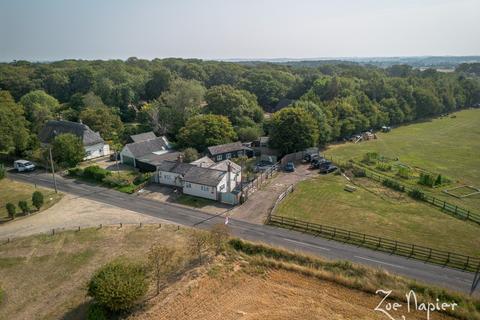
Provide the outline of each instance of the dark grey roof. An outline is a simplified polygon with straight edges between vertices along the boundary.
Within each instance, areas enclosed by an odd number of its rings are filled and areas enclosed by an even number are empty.
[[[242,150],[246,149],[245,148],[241,142],[236,142],[232,143],[220,145],[208,147],[208,149],[209,153],[213,156],[224,153]]]
[[[138,158],[139,161],[150,164],[154,166],[159,166],[162,162],[167,161],[175,161],[177,160],[179,156],[183,155],[183,153],[175,151],[169,151],[169,152],[162,154],[157,154],[151,153],[140,158]]]
[[[137,142],[127,144],[125,147],[127,147],[135,158],[140,158],[152,153],[157,152],[168,151],[170,147],[168,141],[165,137],[158,137],[158,138]]]
[[[134,135],[131,135],[130,138],[132,142],[139,142],[147,140],[149,140],[157,138],[155,134],[151,131],[149,132],[147,132]]]
[[[73,134],[80,138],[84,146],[88,146],[98,144],[104,142],[99,133],[92,130],[85,124],[67,121],[51,120],[47,122],[38,135],[41,142],[44,143],[50,143],[54,140],[55,136],[62,134],[69,133]]]
[[[157,170],[159,171],[170,172],[184,175],[185,174],[191,169],[196,166],[190,164],[176,161],[163,161],[158,165],[157,166]]]
[[[194,166],[184,174],[184,181],[187,182],[204,185],[211,186],[217,186],[227,172],[208,168]]]

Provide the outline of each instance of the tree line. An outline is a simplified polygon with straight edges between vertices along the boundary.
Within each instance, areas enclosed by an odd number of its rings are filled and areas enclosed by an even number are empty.
[[[0,64],[0,152],[22,155],[32,153],[40,147],[36,135],[48,119],[82,121],[115,146],[121,146],[130,134],[151,130],[160,135],[166,135],[180,147],[194,147],[200,152],[210,145],[237,140],[250,141],[265,133],[271,136],[273,145],[283,153],[299,150],[304,146],[321,145],[372,128],[378,128],[384,125],[396,125],[480,104],[480,82],[476,65],[461,64],[455,72],[447,73],[429,69],[421,71],[406,65],[394,65],[385,69],[351,63],[323,64],[313,66],[264,63],[249,64],[172,58],[148,60],[130,58],[125,61],[119,60],[99,61],[67,60],[48,63],[34,63],[23,61]],[[281,101],[292,102],[288,108],[270,115]]]

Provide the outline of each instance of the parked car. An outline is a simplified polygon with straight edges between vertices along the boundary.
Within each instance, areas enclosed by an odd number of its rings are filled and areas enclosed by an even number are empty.
[[[264,171],[271,168],[275,166],[272,162],[264,160],[262,160],[255,166],[253,171],[255,172],[259,172]]]
[[[322,157],[315,159],[311,162],[311,168],[319,168],[323,165],[327,164],[331,164],[331,162]]]
[[[289,162],[285,165],[284,170],[287,172],[294,172],[295,170],[295,166],[293,162]]]
[[[334,165],[330,165],[332,164],[326,166],[322,166],[320,169],[320,173],[325,174],[327,174],[337,170],[338,168]]]
[[[19,172],[24,172],[31,171],[35,170],[35,166],[32,162],[25,160],[18,160],[14,161],[14,169],[18,170],[16,171]]]
[[[309,154],[305,154],[303,159],[305,162],[309,162],[309,163],[313,161],[311,160],[318,159],[320,157],[318,153],[307,153]]]

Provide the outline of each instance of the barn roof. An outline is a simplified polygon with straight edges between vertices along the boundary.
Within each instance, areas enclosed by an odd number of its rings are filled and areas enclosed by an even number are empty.
[[[79,137],[82,142],[84,146],[88,146],[102,143],[106,142],[102,138],[99,133],[92,130],[86,125],[82,123],[60,120],[49,120],[41,130],[39,134],[39,138],[42,143],[51,143],[57,135],[69,133]]]

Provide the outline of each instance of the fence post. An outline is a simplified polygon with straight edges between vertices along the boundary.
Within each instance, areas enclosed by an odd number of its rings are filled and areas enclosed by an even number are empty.
[[[431,258],[432,250],[430,247],[429,253],[429,257],[428,255],[427,261],[429,261]]]
[[[458,207],[456,205],[455,207],[455,215],[457,215],[457,211]]]
[[[463,270],[466,270],[469,264],[469,262],[470,256],[467,256],[467,260],[464,266]]]
[[[414,245],[412,244],[411,252],[409,256],[410,257],[412,257],[414,253]]]
[[[52,229],[52,235],[55,235],[55,229]]]

